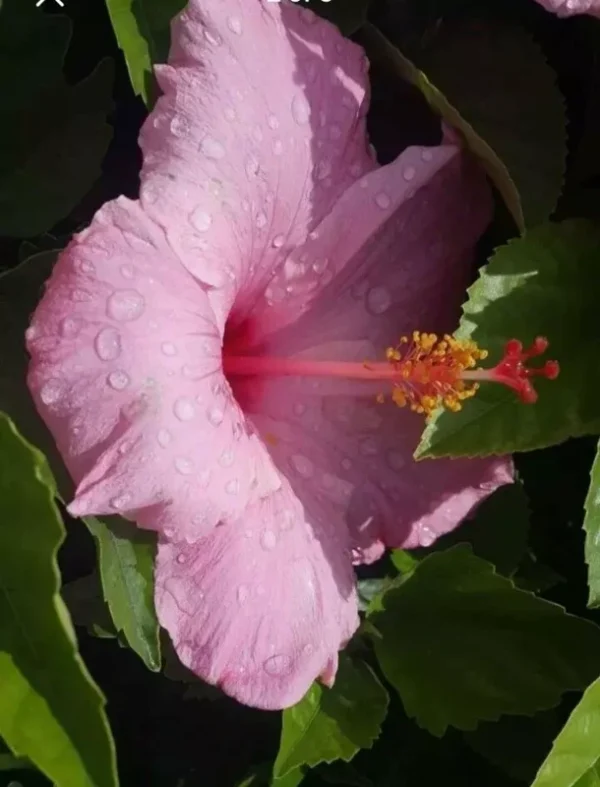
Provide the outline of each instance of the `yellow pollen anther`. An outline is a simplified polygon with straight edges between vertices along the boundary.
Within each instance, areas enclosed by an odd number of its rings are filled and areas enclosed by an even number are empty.
[[[396,346],[387,348],[385,356],[396,372],[393,382],[392,401],[399,407],[408,406],[413,412],[422,413],[429,417],[438,407],[443,407],[452,412],[458,412],[462,407],[461,402],[473,396],[476,392],[478,385],[473,382],[466,382],[460,377],[464,371],[476,367],[479,361],[487,357],[487,351],[481,349],[471,340],[457,339],[447,334],[440,338],[436,334],[414,331],[411,337],[402,336]]]

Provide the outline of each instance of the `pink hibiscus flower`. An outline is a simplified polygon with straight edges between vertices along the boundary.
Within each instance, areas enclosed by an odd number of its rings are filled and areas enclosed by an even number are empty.
[[[556,13],[558,16],[565,17],[578,14],[589,14],[600,17],[600,0],[536,0],[547,10]]]
[[[379,167],[368,147],[364,122],[368,103],[367,63],[363,51],[309,11],[255,0],[194,0],[174,23],[170,64],[156,68],[163,94],[142,130],[144,160],[139,201],[120,198],[107,204],[61,254],[29,330],[30,389],[78,487],[69,511],[75,516],[119,513],[158,533],[155,600],[158,616],[186,667],[243,702],[270,710],[297,703],[315,678],[333,683],[339,652],[358,624],[353,563],[373,561],[389,547],[428,545],[457,525],[489,492],[512,480],[510,462],[502,459],[413,462],[412,456],[423,422],[411,409],[430,411],[441,399],[453,410],[470,391],[454,372],[471,367],[480,354],[468,345],[440,344],[426,333],[399,345],[399,337],[418,328],[443,331],[453,327],[469,276],[473,245],[490,218],[490,193],[480,170],[454,143],[408,149],[391,165]],[[493,373],[527,386],[520,350],[513,344],[507,361]],[[433,383],[424,375],[442,358]]]

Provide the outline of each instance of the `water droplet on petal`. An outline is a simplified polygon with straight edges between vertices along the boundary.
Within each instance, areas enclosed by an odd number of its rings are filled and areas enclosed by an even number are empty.
[[[421,153],[421,159],[425,162],[429,162],[433,160],[433,155],[432,151],[428,149],[424,149]]]
[[[256,216],[256,224],[257,228],[261,229],[265,227],[268,221],[267,217],[265,213],[261,211]]]
[[[88,302],[92,300],[92,295],[88,292],[84,290],[80,289],[73,289],[70,294],[71,300],[78,303]]]
[[[392,300],[390,295],[387,289],[383,287],[374,287],[367,293],[366,303],[368,310],[375,315],[379,315],[385,312],[391,306]]]
[[[290,460],[292,466],[297,473],[304,478],[308,479],[313,475],[314,467],[311,461],[307,458],[299,454],[294,454]]]
[[[282,247],[284,244],[285,240],[285,236],[283,235],[278,235],[273,238],[272,245],[273,247],[278,249]]]
[[[316,167],[315,174],[317,180],[321,181],[327,178],[331,175],[332,169],[331,162],[327,160],[323,160],[318,163]]]
[[[161,349],[164,355],[171,357],[177,355],[177,348],[173,343],[169,342],[165,342],[161,345]]]
[[[220,142],[212,137],[208,136],[203,139],[200,147],[201,153],[209,159],[218,160],[225,158],[226,153],[225,149]]]
[[[192,401],[187,398],[183,397],[176,400],[173,409],[175,415],[179,420],[184,422],[192,420],[195,415],[195,407]]]
[[[430,528],[424,525],[420,526],[418,535],[420,544],[424,547],[428,547],[432,545],[435,541],[437,537],[436,533]]]
[[[273,530],[268,529],[263,532],[260,539],[261,545],[266,551],[270,551],[274,549],[277,543],[277,537]]]
[[[182,565],[187,561],[187,557],[185,553],[181,552],[177,556],[176,560],[178,564]]]
[[[286,532],[292,529],[294,524],[295,516],[293,511],[289,510],[285,510],[282,514],[280,522],[280,530]]]
[[[341,464],[343,470],[347,471],[351,470],[352,466],[352,462],[349,458],[344,458],[341,463]]]
[[[218,34],[214,33],[207,29],[204,29],[204,35],[205,39],[213,46],[221,46],[222,40]]]
[[[283,145],[282,140],[278,139],[274,141],[273,146],[273,150],[274,154],[278,156],[282,154],[283,150]]]
[[[235,120],[237,116],[235,110],[231,107],[226,107],[225,111],[224,112],[226,119],[231,122]]]
[[[170,443],[172,438],[170,432],[166,429],[162,429],[158,432],[157,439],[158,442],[161,447],[166,448]]]
[[[99,358],[104,361],[114,360],[120,356],[122,350],[121,341],[121,337],[118,331],[114,328],[107,327],[101,330],[95,338],[94,343],[95,350]]]
[[[247,599],[249,595],[249,591],[248,587],[244,585],[240,585],[237,590],[236,594],[239,605],[243,605]]]
[[[201,208],[195,209],[190,216],[190,220],[195,229],[201,232],[206,232],[212,224],[212,216]]]
[[[135,274],[135,267],[129,264],[125,264],[121,266],[120,271],[123,278],[130,280],[134,278]]]
[[[306,411],[306,406],[302,403],[296,403],[293,408],[294,414],[298,416],[299,417],[303,415]]]
[[[391,200],[388,194],[382,192],[377,194],[375,198],[375,202],[377,206],[383,209],[388,209],[391,204]]]
[[[271,114],[268,118],[267,123],[270,129],[274,130],[278,129],[279,125],[279,121],[275,115]]]
[[[130,379],[128,374],[121,370],[111,372],[108,376],[107,381],[109,386],[115,390],[120,391],[125,389],[130,383]]]
[[[184,136],[189,133],[190,129],[190,125],[188,120],[180,115],[175,115],[171,121],[170,126],[171,133],[176,137],[180,137]]]
[[[229,480],[225,486],[225,490],[228,494],[233,495],[238,495],[240,488],[240,483],[238,479]]]
[[[193,466],[192,462],[188,459],[183,457],[177,457],[174,462],[175,468],[180,475],[190,475],[193,471]]]
[[[106,309],[108,316],[115,320],[123,322],[137,320],[142,314],[145,307],[145,301],[143,297],[137,290],[129,289],[115,291],[108,299]]]
[[[84,273],[92,275],[96,272],[95,266],[92,262],[85,260],[81,260],[78,265],[79,270]]]
[[[376,456],[379,452],[379,446],[377,440],[373,437],[367,437],[362,439],[360,443],[360,453],[365,456]]]
[[[403,172],[403,178],[408,182],[412,181],[416,175],[416,171],[414,167],[407,167]]]
[[[304,125],[308,123],[310,118],[310,107],[306,99],[303,95],[297,94],[292,101],[292,115],[295,121],[300,125]]]
[[[242,22],[240,18],[236,16],[230,16],[227,21],[227,25],[232,32],[237,35],[241,35],[243,31]]]
[[[59,331],[64,338],[75,338],[81,331],[84,325],[83,321],[77,318],[66,317],[60,324]]]
[[[267,674],[276,677],[288,675],[291,670],[292,663],[289,657],[283,654],[276,654],[267,659],[264,663],[264,669]]]
[[[113,509],[118,510],[123,510],[131,500],[131,496],[128,492],[123,494],[115,497],[110,500],[110,504]]]
[[[219,462],[220,465],[225,468],[233,466],[234,461],[234,455],[233,451],[229,450],[225,450],[221,455]]]
[[[334,124],[329,129],[329,135],[330,139],[335,140],[339,140],[342,135],[342,130],[338,125]]]
[[[213,406],[208,409],[207,413],[207,417],[210,423],[214,426],[219,426],[223,422],[224,418],[224,413],[222,409],[217,406]]]
[[[41,401],[46,405],[50,405],[55,403],[62,397],[64,390],[64,385],[58,380],[52,379],[45,383],[40,392]]]
[[[246,162],[245,169],[248,179],[252,179],[256,177],[260,169],[260,165],[257,159],[254,155],[250,155]]]

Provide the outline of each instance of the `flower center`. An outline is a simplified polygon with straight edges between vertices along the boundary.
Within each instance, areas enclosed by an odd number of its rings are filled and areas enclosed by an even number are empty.
[[[554,379],[559,375],[559,364],[555,361],[546,361],[542,367],[530,368],[526,365],[529,360],[544,353],[549,345],[544,337],[537,337],[527,351],[518,340],[512,339],[506,344],[503,358],[495,367],[487,369],[476,366],[489,355],[473,341],[415,331],[410,338],[402,337],[396,346],[386,349],[386,362],[368,362],[318,361],[262,356],[242,356],[225,354],[223,361],[225,375],[229,377],[307,376],[312,377],[330,377],[371,382],[387,382],[391,387],[390,399],[399,407],[407,406],[415,412],[430,416],[439,406],[455,413],[462,408],[462,402],[475,395],[481,382],[497,382],[512,388],[524,403],[534,403],[537,399],[537,394],[530,379],[535,376]],[[385,394],[378,394],[377,401],[385,402]]]

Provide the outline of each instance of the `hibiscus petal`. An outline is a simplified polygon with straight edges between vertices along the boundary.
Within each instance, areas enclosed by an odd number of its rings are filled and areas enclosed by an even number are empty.
[[[260,440],[251,432],[222,374],[221,337],[205,292],[174,256],[161,229],[145,215],[139,204],[122,198],[103,207],[88,230],[76,237],[61,255],[26,336],[32,359],[28,382],[34,398],[79,489],[70,510],[74,515],[124,513],[147,527],[179,532],[180,537],[196,539],[225,515],[238,515],[251,500],[280,486],[278,476]]]
[[[490,217],[490,194],[479,168],[452,145],[434,149],[409,148],[397,161],[368,175],[358,184],[349,189],[318,229],[318,235],[306,245],[313,260],[328,258],[335,277],[319,281],[305,311],[306,291],[288,293],[283,304],[266,304],[255,335],[263,335],[263,350],[277,356],[301,355],[305,358],[356,361],[384,359],[386,347],[396,344],[400,336],[416,330],[452,330],[470,273],[471,250]],[[330,488],[347,485],[345,507],[359,557],[365,561],[380,553],[382,541],[390,546],[430,545],[437,536],[454,528],[490,491],[511,480],[511,465],[506,459],[456,460],[417,463],[411,458],[423,426],[423,418],[390,404],[379,406],[374,401],[376,392],[386,393],[386,386],[330,379],[269,378],[259,386],[254,380],[233,380],[236,394],[246,402],[257,428],[271,437],[271,452],[283,473],[293,472],[294,457],[301,455],[310,462],[314,493],[327,477]],[[296,319],[293,324],[269,335],[272,313],[275,326]]]
[[[346,187],[375,165],[367,149],[364,117],[368,103],[367,63],[361,49],[341,36],[335,27],[307,11],[288,4],[269,4],[261,0],[193,0],[173,24],[173,44],[168,66],[158,67],[157,75],[163,94],[143,128],[140,142],[144,155],[140,200],[148,213],[165,228],[169,241],[198,280],[219,288],[209,296],[222,320],[235,300],[232,324],[244,319],[257,295],[291,248],[304,241],[311,228],[323,218]]]
[[[573,15],[586,13],[600,17],[600,0],[536,0],[547,10],[556,13],[558,16],[565,17]]]
[[[356,630],[358,619],[353,574],[349,558],[346,530],[304,508],[286,483],[282,489],[249,508],[241,520],[217,527],[209,537],[194,545],[164,541],[159,544],[156,573],[156,607],[161,625],[168,630],[182,663],[205,680],[221,687],[226,693],[247,704],[266,709],[279,709],[297,703],[319,675],[330,685],[337,669],[337,652]]]

